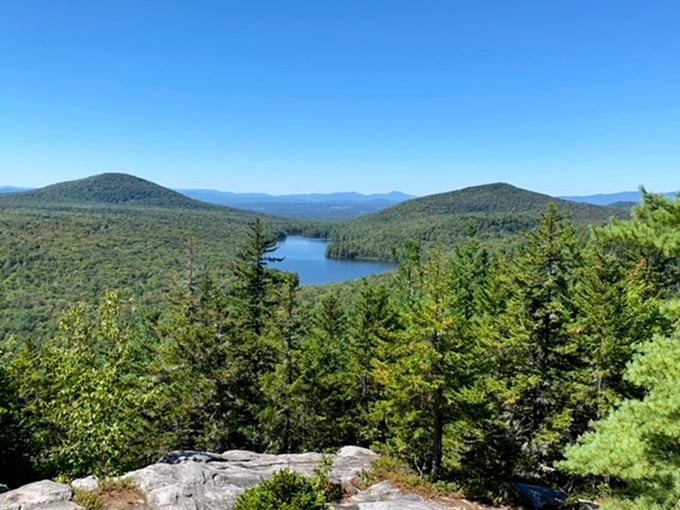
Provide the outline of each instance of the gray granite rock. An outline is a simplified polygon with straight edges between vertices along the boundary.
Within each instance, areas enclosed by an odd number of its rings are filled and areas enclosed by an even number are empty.
[[[0,495],[0,510],[82,510],[82,507],[70,501],[72,494],[72,489],[67,485],[61,484],[48,480],[44,480],[25,485],[19,488]]]
[[[288,468],[310,477],[325,457],[317,453],[277,455],[261,454],[240,450],[234,450],[219,454],[188,451],[172,452],[163,456],[158,463],[127,474],[125,478],[130,478],[146,497],[148,503],[162,510],[224,510],[232,507],[237,498],[245,489],[273,476],[274,472]],[[378,456],[369,450],[355,447],[345,447],[336,454],[329,456],[332,463],[330,474],[331,480],[350,486],[361,471],[368,470],[372,461]]]
[[[368,488],[368,489],[349,498],[347,502],[333,506],[337,510],[446,510],[450,507],[446,507],[425,500],[419,496],[405,493],[398,489],[390,481],[384,481]]]
[[[91,492],[96,490],[99,486],[99,479],[95,476],[92,475],[87,477],[74,480],[70,483],[71,487],[74,489]]]
[[[273,476],[274,472],[284,469],[291,469],[309,477],[326,459],[330,464],[329,477],[333,483],[342,484],[345,493],[355,494],[347,501],[334,506],[336,510],[445,510],[444,506],[427,501],[416,495],[404,493],[388,482],[377,484],[362,492],[356,490],[361,473],[370,469],[372,461],[379,456],[368,449],[356,447],[344,447],[335,454],[327,456],[315,453],[280,455],[261,454],[240,450],[227,451],[221,454],[191,451],[177,451],[166,454],[157,463],[127,474],[123,478],[132,480],[147,502],[129,510],[228,510],[232,508],[237,498],[245,489]],[[71,487],[49,481],[30,484],[5,494],[0,494],[0,510],[82,510],[79,506],[70,501],[72,494]],[[72,487],[84,490],[95,490],[99,482],[94,476],[72,481]]]

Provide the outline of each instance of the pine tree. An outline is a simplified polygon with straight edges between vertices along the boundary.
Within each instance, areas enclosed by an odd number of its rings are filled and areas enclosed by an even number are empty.
[[[631,273],[650,285],[652,293],[661,295],[662,297],[671,296],[680,289],[680,244],[678,233],[680,229],[680,198],[670,200],[659,194],[648,193],[642,188],[642,202],[633,209],[632,221],[614,221],[596,232],[600,241],[609,245],[616,255],[622,259]]]
[[[182,448],[221,451],[230,446],[230,436],[234,433],[231,423],[231,401],[226,382],[228,359],[226,344],[232,322],[225,294],[217,286],[210,275],[205,272],[200,273],[195,268],[189,270],[189,276],[184,285],[176,288],[170,303],[170,311],[161,323],[155,325],[155,330],[161,341],[156,362],[156,369],[163,388],[154,406],[162,427],[154,441],[171,448]]]
[[[635,347],[660,330],[662,321],[659,310],[659,300],[649,296],[649,284],[629,273],[619,259],[606,246],[596,245],[589,249],[578,272],[574,298],[576,313],[574,329],[580,348],[580,358],[584,363],[584,374],[589,388],[588,393],[579,410],[581,425],[574,430],[579,434],[585,431],[590,420],[601,419],[620,399],[637,395],[635,388],[623,378],[626,365],[631,360]]]
[[[652,509],[667,510],[676,508],[680,495],[679,458],[680,430],[677,419],[680,414],[680,304],[676,293],[680,286],[680,200],[670,201],[659,195],[646,194],[643,189],[643,202],[635,208],[631,222],[615,222],[597,232],[597,238],[607,249],[611,257],[625,270],[632,287],[626,287],[626,312],[621,314],[621,329],[610,335],[618,342],[634,342],[636,354],[625,370],[625,380],[618,382],[622,361],[617,355],[619,344],[612,350],[604,337],[602,344],[610,351],[598,356],[611,359],[601,376],[604,383],[620,388],[631,396],[616,406],[574,445],[565,449],[566,460],[558,466],[574,474],[600,476],[610,483],[609,490],[625,498],[611,500],[604,508]],[[616,303],[617,286],[610,286],[607,290],[611,302]],[[663,332],[641,343],[641,337],[654,331]],[[664,320],[658,321],[655,299],[660,297],[659,310]]]
[[[267,322],[274,312],[275,304],[275,294],[271,289],[277,281],[277,272],[266,266],[272,262],[281,261],[282,259],[269,255],[275,251],[278,243],[277,239],[267,235],[263,222],[257,217],[249,232],[247,241],[235,259],[232,272],[235,279],[234,296],[239,307],[240,319],[240,327],[256,336],[263,334]]]
[[[263,375],[262,384],[264,394],[267,400],[266,405],[259,415],[260,427],[263,431],[263,440],[268,451],[290,452],[297,451],[303,441],[305,432],[301,425],[303,419],[302,396],[300,392],[301,352],[301,324],[297,308],[297,297],[298,279],[296,274],[287,274],[280,278],[281,283],[278,289],[280,306],[273,318],[274,324],[270,332],[272,348],[276,350],[276,362],[270,373]]]
[[[678,419],[680,407],[680,336],[677,330],[673,337],[657,337],[645,344],[627,370],[626,376],[629,382],[644,388],[645,392],[643,398],[625,400],[605,418],[594,425],[594,430],[583,435],[577,444],[567,448],[565,454],[567,460],[559,464],[561,468],[580,475],[597,475],[618,483],[610,486],[621,497],[629,499],[627,503],[619,499],[614,499],[602,507],[614,509],[624,508],[644,510],[650,509],[667,510],[675,509],[680,499],[680,426]]]

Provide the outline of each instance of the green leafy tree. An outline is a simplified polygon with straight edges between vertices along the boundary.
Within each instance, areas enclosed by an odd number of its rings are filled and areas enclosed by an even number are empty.
[[[11,372],[6,369],[8,361],[4,353],[0,350],[0,451],[4,453],[0,458],[0,480],[11,486],[24,481],[30,475],[30,471],[25,461],[25,457],[29,454],[24,434],[20,421],[20,410],[18,406],[18,394],[17,383],[12,376]]]
[[[91,473],[102,475],[114,474],[138,465],[150,454],[144,441],[150,429],[145,410],[154,395],[154,380],[149,375],[147,350],[144,344],[146,339],[133,324],[133,311],[118,293],[109,292],[95,308],[80,305],[73,308],[62,318],[59,334],[49,343],[17,359],[17,365],[29,371],[20,391],[22,402],[31,402],[36,424],[33,428],[35,443],[41,446],[41,454],[37,461],[47,473],[58,473],[76,476]]]

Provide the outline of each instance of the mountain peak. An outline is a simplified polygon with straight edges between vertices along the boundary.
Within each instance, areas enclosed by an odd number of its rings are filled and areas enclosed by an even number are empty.
[[[12,194],[10,198],[12,203],[30,203],[73,204],[82,205],[86,204],[109,205],[140,205],[162,207],[185,208],[211,207],[186,197],[181,194],[151,182],[135,176],[123,173],[104,173],[97,175],[73,181],[62,182],[31,191],[18,194]]]

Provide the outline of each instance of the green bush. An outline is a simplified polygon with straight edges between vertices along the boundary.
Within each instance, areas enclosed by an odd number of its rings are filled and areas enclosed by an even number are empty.
[[[238,497],[234,510],[323,510],[327,508],[324,496],[319,490],[315,489],[311,481],[300,474],[291,470],[285,469],[274,473],[272,480],[264,480],[260,485],[251,487]]]

